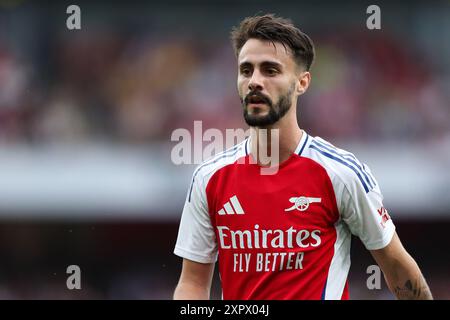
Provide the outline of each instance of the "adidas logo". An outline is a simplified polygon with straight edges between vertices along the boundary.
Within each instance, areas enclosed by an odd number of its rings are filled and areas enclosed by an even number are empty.
[[[244,214],[242,207],[239,202],[236,195],[232,196],[229,201],[225,203],[222,209],[218,211],[219,216],[220,215],[224,215],[228,214],[229,215],[233,214],[237,214],[241,215]]]

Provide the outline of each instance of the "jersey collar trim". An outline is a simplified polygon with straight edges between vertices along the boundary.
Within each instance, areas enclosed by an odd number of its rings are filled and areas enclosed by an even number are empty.
[[[305,148],[309,140],[309,137],[306,131],[302,130],[303,133],[300,141],[295,151],[295,153],[301,156],[303,151]]]

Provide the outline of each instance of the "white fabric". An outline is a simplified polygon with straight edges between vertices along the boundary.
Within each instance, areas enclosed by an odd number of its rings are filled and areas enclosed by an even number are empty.
[[[368,250],[374,250],[383,248],[388,245],[395,231],[395,226],[390,218],[384,225],[382,222],[382,217],[377,211],[383,207],[383,199],[379,185],[372,175],[368,166],[359,162],[352,154],[340,149],[336,149],[337,154],[332,155],[336,157],[341,156],[341,160],[347,163],[360,174],[361,180],[357,175],[354,170],[343,164],[335,160],[328,157],[310,146],[317,139],[324,144],[324,139],[310,137],[309,141],[302,156],[308,157],[322,165],[326,170],[332,182],[340,215],[343,220],[348,226],[353,235],[358,236]],[[367,193],[361,181],[365,181],[364,174],[375,184]],[[348,162],[348,159],[354,159],[353,161],[360,165],[361,170],[352,163]],[[331,154],[327,149],[322,148],[322,151]],[[328,149],[333,148],[328,142]]]
[[[210,219],[206,194],[206,187],[209,180],[216,171],[225,166],[233,163],[238,159],[246,155],[245,147],[248,140],[245,140],[231,149],[217,155],[198,166],[193,175],[192,187],[189,188],[181,218],[176,246],[175,245],[174,254],[187,259],[201,263],[212,263],[217,261],[218,249],[214,230]]]

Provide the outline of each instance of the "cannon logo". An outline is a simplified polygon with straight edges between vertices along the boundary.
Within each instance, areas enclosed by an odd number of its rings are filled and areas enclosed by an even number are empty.
[[[306,211],[311,203],[320,203],[322,198],[318,198],[301,196],[299,197],[291,197],[288,201],[294,204],[289,208],[285,209],[286,212],[294,210],[303,211],[301,212]]]

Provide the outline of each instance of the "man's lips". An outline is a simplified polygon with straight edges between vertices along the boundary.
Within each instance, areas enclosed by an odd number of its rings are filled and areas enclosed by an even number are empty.
[[[247,106],[250,107],[260,107],[268,104],[264,102],[259,102],[257,103],[248,103]]]
[[[254,105],[256,106],[261,105],[269,105],[268,98],[267,98],[259,94],[250,94],[245,98],[245,102],[247,106]]]
[[[256,105],[265,104],[269,104],[269,103],[268,99],[263,98],[259,98],[259,97],[257,98],[250,98],[246,100],[246,102],[248,105],[252,104]]]

